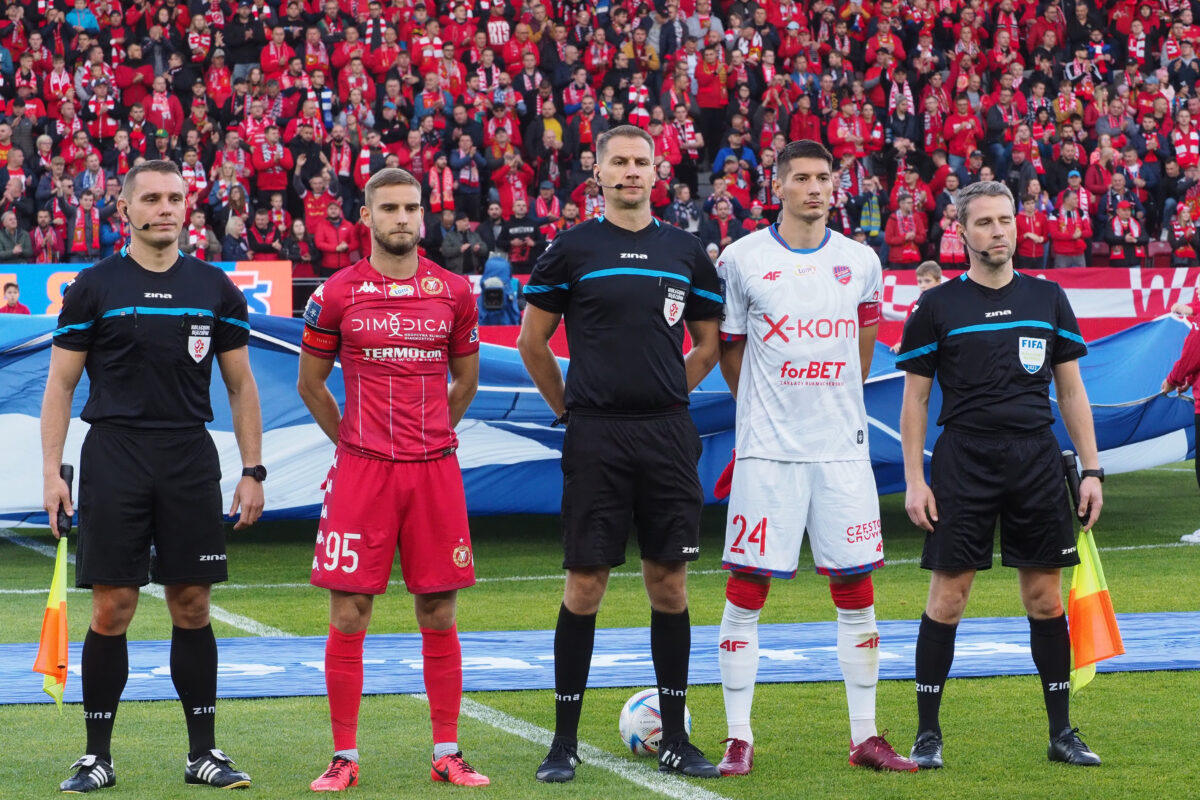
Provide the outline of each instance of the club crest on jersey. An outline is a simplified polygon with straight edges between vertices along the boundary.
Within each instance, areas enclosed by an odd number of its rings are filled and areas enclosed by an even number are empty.
[[[471,565],[472,561],[472,555],[470,546],[464,544],[455,547],[452,553],[452,558],[454,565],[460,568],[465,568]]]
[[[368,294],[373,293],[379,293],[380,289],[372,282],[364,281],[358,291],[360,293]]]
[[[436,295],[441,293],[443,288],[443,282],[438,278],[430,276],[426,277],[421,280],[421,290],[424,294],[431,295]]]
[[[1044,363],[1046,351],[1046,340],[1042,338],[1019,337],[1019,358],[1024,369],[1031,374],[1035,374],[1040,370]]]
[[[209,352],[211,340],[211,326],[207,323],[203,324],[195,324],[191,325],[191,330],[187,345],[188,349],[188,353],[196,363],[200,363]]]
[[[666,296],[664,300],[663,313],[668,325],[673,326],[681,319],[685,307],[686,299],[686,290],[668,285],[666,288]]]
[[[846,265],[835,265],[833,268],[833,275],[838,282],[844,285],[848,284],[852,278],[852,272],[850,267]]]
[[[387,285],[387,295],[390,297],[405,297],[412,296],[415,291],[413,287],[409,285],[402,285],[394,282]]]

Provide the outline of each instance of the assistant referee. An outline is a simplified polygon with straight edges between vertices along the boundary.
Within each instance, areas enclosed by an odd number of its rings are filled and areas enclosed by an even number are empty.
[[[209,397],[214,357],[228,391],[236,438],[245,469],[234,493],[231,515],[241,512],[235,530],[253,524],[262,513],[261,413],[247,348],[250,330],[244,296],[221,269],[180,252],[176,246],[186,216],[186,186],[177,165],[168,161],[147,161],[128,171],[116,209],[132,230],[131,241],[117,253],[80,272],[67,291],[53,343],[42,412],[44,503],[56,538],[55,513],[60,505],[71,512],[69,492],[59,473],[74,391],[86,367],[91,389],[80,417],[91,426],[82,445],[79,494],[80,524],[75,584],[92,590],[92,618],[82,649],[82,688],[87,747],[60,790],[78,794],[115,784],[110,740],[119,700],[128,676],[126,632],[138,603],[139,587],[148,584],[150,547],[157,547],[155,581],[163,585],[172,623],[170,673],[183,705],[190,746],[184,769],[185,782],[228,788],[248,786],[251,780],[215,745],[217,646],[209,619],[210,584],[227,579],[218,452],[204,425],[213,418]]]
[[[933,572],[928,600],[920,625],[916,649],[916,684],[919,725],[911,757],[923,769],[943,766],[939,707],[954,654],[955,636],[976,571],[992,567],[994,527],[1000,519],[1002,565],[1018,568],[1021,597],[1029,618],[1031,653],[1042,684],[1050,731],[1049,759],[1076,765],[1098,765],[1101,761],[1082,741],[1069,719],[1070,643],[1061,601],[1061,568],[1079,563],[1059,446],[1051,430],[1050,381],[1055,380],[1059,410],[1084,467],[1079,510],[1092,526],[1102,506],[1101,480],[1092,416],[1077,361],[1088,352],[1064,291],[1058,284],[1022,275],[1013,269],[1017,230],[1013,196],[1004,184],[986,180],[960,190],[957,200],[960,235],[971,258],[968,272],[923,294],[905,325],[897,367],[906,371],[901,430],[907,488],[906,509],[913,522],[928,532],[920,565]],[[926,484],[923,463],[931,385],[936,375],[943,397],[937,424],[945,426],[932,455],[931,486]]]
[[[577,730],[592,653],[597,612],[612,568],[623,563],[631,524],[636,527],[646,589],[651,603],[651,649],[657,678],[663,729],[659,755],[659,770],[697,777],[719,777],[718,771],[689,740],[683,723],[691,636],[686,591],[686,563],[697,558],[703,494],[696,471],[702,445],[688,410],[688,395],[718,362],[721,291],[715,268],[696,237],[653,218],[648,204],[654,177],[654,140],[640,128],[622,124],[598,137],[596,179],[605,191],[606,215],[561,232],[538,260],[525,291],[528,303],[517,348],[548,406],[567,427],[563,445],[562,529],[567,577],[555,635],[556,736],[536,775],[539,781],[571,781],[578,763]],[[571,360],[566,384],[548,341],[564,315]],[[692,337],[692,350],[682,356],[684,326]]]

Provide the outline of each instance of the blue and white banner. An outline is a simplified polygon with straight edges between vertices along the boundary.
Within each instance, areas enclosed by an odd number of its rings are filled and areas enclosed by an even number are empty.
[[[469,510],[472,514],[556,513],[560,510],[562,428],[549,428],[552,418],[513,348],[482,345],[480,389],[458,431]],[[1164,317],[1094,342],[1081,367],[1094,412],[1102,464],[1112,474],[1183,460],[1195,452],[1192,405],[1187,401],[1157,395],[1160,385],[1180,352],[1188,327],[1177,319]],[[253,314],[250,346],[252,363],[261,396],[264,426],[263,459],[271,474],[266,486],[267,518],[314,518],[319,512],[322,483],[332,459],[333,447],[311,418],[295,389],[302,322],[293,319]],[[0,317],[0,425],[7,457],[0,463],[0,519],[44,525],[40,460],[39,412],[48,367],[53,317]],[[904,490],[903,467],[899,436],[899,417],[904,380],[887,348],[878,345],[866,391],[872,463],[881,495]],[[712,486],[730,457],[736,406],[716,369],[692,396],[691,411],[705,444],[699,470],[710,501]],[[215,419],[209,427],[221,455],[227,507],[241,470],[225,388],[215,369],[212,396]],[[86,425],[77,419],[88,393],[86,375],[76,392],[63,461],[77,464]],[[941,397],[935,382],[926,450],[927,458],[940,431],[934,422]],[[344,401],[340,367],[335,369],[329,385],[340,403]],[[1070,442],[1060,418],[1054,429],[1065,449]]]
[[[218,691],[219,697],[325,696],[324,653],[326,637],[220,639]],[[473,632],[460,631],[465,691],[553,689],[553,630]],[[1127,653],[1096,665],[1099,672],[1200,669],[1200,614],[1193,613],[1118,614]],[[837,659],[836,622],[769,624],[760,625],[759,683],[840,681],[842,676]],[[957,636],[951,677],[980,677],[1036,673],[1030,652],[1028,620],[1024,617],[963,619]],[[588,682],[588,687],[643,687],[656,685],[647,628],[598,629]],[[424,691],[420,634],[370,634],[364,645],[364,692],[368,694],[416,693]],[[129,642],[130,677],[122,696],[123,700],[168,700],[177,698],[170,674],[170,640]],[[37,644],[0,644],[0,704],[53,702],[43,693],[41,678],[28,670],[36,655]],[[880,679],[912,680],[914,672],[917,620],[880,620]],[[688,680],[693,685],[720,683],[717,653],[718,626],[693,626]],[[70,672],[64,697],[67,702],[80,702],[80,644],[70,645]]]

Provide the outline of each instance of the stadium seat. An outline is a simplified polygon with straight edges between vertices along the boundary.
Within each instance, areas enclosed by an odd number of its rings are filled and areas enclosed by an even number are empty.
[[[1171,246],[1168,242],[1153,241],[1148,244],[1148,266],[1156,268],[1169,268],[1171,265],[1173,251]]]
[[[1101,242],[1093,242],[1090,247],[1089,262],[1088,266],[1095,267],[1107,267],[1109,263],[1110,249],[1107,243]]]

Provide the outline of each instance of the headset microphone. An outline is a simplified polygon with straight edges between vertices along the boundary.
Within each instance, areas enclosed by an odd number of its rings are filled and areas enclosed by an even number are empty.
[[[608,185],[600,184],[598,180],[596,182],[599,187],[603,189],[609,189],[622,190],[625,188],[627,188],[625,184],[619,183],[612,185]]]

